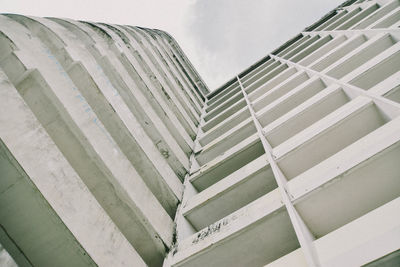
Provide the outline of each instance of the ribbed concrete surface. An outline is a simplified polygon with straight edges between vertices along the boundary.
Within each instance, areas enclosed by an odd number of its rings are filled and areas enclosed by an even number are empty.
[[[351,0],[343,4],[215,91],[210,93],[173,39],[162,31],[51,18],[33,18],[15,15],[0,15],[0,242],[20,266],[228,266],[398,266],[400,259],[400,78],[400,2],[396,0]]]
[[[182,182],[190,167],[190,156],[193,149],[207,88],[173,39],[166,32],[135,27],[76,21],[65,19],[28,17],[10,14],[0,15],[0,141],[1,147],[0,178],[0,223],[2,228],[0,240],[20,266],[139,266],[143,265],[160,266],[167,251],[173,241],[175,211],[183,193]]]

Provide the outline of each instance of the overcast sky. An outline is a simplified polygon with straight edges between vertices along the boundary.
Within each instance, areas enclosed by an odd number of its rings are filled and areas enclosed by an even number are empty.
[[[345,0],[176,0],[48,0],[0,0],[0,13],[16,13],[26,15],[60,17],[109,23],[134,25],[165,30],[173,35],[210,88],[214,89],[273,50],[340,4]]]

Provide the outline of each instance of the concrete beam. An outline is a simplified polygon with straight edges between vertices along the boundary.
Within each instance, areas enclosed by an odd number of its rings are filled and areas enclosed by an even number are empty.
[[[3,72],[0,72],[0,99],[8,99],[0,106],[1,169],[2,177],[0,187],[0,210],[1,214],[0,219],[2,229],[18,249],[19,255],[14,254],[14,250],[9,250],[21,266],[27,266],[27,262],[33,266],[96,266],[127,266],[133,263],[138,266],[145,266],[143,260],[122,234],[88,189],[49,136]],[[1,243],[8,247],[4,242],[4,234]],[[25,257],[21,261],[21,251]]]
[[[266,264],[296,249],[299,245],[287,214],[282,205],[278,191],[274,190],[246,206],[179,243],[172,258],[171,266],[200,266],[204,265],[221,266],[231,266],[235,265],[244,266],[249,265],[258,266]],[[245,250],[249,250],[253,253],[241,253]]]

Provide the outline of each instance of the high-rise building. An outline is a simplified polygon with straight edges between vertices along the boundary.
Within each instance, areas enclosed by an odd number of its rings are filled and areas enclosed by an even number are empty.
[[[8,14],[0,16],[0,242],[20,266],[154,266],[174,267],[203,266],[400,266],[400,0],[352,0],[346,2],[219,88],[210,92],[175,41],[166,32],[135,27],[73,21],[65,19],[28,17]]]
[[[173,39],[165,32],[133,27],[73,21],[65,19],[28,17],[17,15],[1,15],[0,20],[0,121],[1,155],[0,242],[21,266],[160,266],[174,239],[174,217],[183,193],[183,181],[190,168],[190,157],[193,149],[207,88]]]

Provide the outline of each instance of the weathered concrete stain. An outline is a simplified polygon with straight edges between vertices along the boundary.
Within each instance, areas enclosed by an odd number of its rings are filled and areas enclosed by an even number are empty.
[[[199,232],[195,238],[193,239],[192,243],[195,244],[209,236],[220,231],[221,229],[221,227],[228,225],[229,221],[228,218],[226,218],[222,220],[210,225],[205,229]]]

